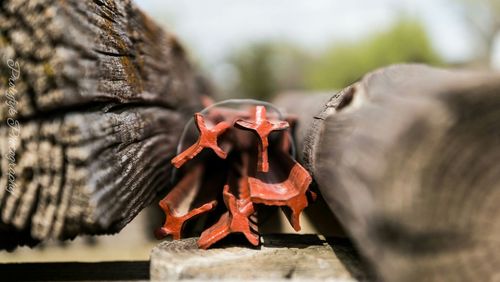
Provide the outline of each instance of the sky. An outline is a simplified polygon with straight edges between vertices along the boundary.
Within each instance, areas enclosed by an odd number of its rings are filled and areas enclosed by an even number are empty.
[[[475,48],[471,34],[463,19],[462,12],[454,0],[282,0],[136,0],[137,4],[163,26],[177,35],[190,52],[192,57],[207,66],[215,65],[221,62],[234,50],[252,42],[269,39],[284,40],[297,44],[313,52],[319,52],[331,43],[358,39],[371,33],[388,28],[392,23],[403,17],[416,17],[422,20],[428,32],[435,50],[448,62],[459,62],[467,60],[473,56]]]

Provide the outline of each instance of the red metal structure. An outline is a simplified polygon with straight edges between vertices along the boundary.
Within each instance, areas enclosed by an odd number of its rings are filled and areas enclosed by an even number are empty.
[[[184,223],[198,215],[209,212],[214,209],[221,191],[226,210],[216,223],[203,231],[198,241],[198,247],[205,249],[232,233],[241,233],[253,245],[257,246],[259,242],[258,226],[255,220],[256,204],[280,206],[296,231],[300,230],[299,215],[308,204],[308,192],[315,199],[315,194],[308,189],[312,180],[308,172],[290,156],[289,123],[272,115],[270,119],[264,106],[254,106],[248,111],[220,108],[204,115],[198,113],[193,116],[199,133],[198,141],[171,160],[172,164],[177,168],[183,169],[184,175],[175,187],[159,203],[166,216],[165,224],[155,232],[158,238],[170,235],[175,239],[181,238]],[[213,170],[208,177],[202,177],[206,168],[213,168],[213,160],[199,153],[208,148],[226,163],[225,171],[215,171],[223,176],[222,183],[214,181]],[[221,144],[225,145],[226,151],[221,148]],[[194,162],[189,166],[184,165],[189,162]]]
[[[230,126],[230,124],[224,121],[217,124],[211,128],[207,128],[206,123],[204,118],[201,114],[197,113],[194,115],[195,123],[199,131],[200,135],[197,142],[180,154],[174,158],[171,162],[176,168],[180,168],[184,163],[193,158],[198,154],[205,148],[209,148],[213,150],[220,158],[225,159],[227,155],[218,145],[217,141],[219,136],[225,132]]]

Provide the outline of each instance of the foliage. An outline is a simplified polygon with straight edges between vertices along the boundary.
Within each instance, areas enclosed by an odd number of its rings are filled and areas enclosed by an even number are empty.
[[[303,82],[305,65],[309,60],[304,52],[291,44],[283,42],[258,42],[238,51],[230,57],[229,62],[235,67],[238,72],[239,80],[234,91],[241,96],[265,100],[270,99],[274,93],[280,90],[287,89],[295,89],[305,87]]]
[[[383,32],[378,33],[358,42],[350,43],[336,43],[316,60],[311,66],[306,77],[308,87],[314,89],[330,89],[341,88],[354,82],[371,70],[387,65],[397,63],[410,62],[434,64],[440,64],[441,60],[431,46],[430,41],[423,26],[417,20],[401,20],[388,30]]]
[[[433,50],[425,30],[417,20],[400,20],[388,30],[373,34],[358,42],[335,43],[324,52],[314,57],[294,45],[284,42],[265,42],[255,43],[236,52],[229,58],[229,63],[233,65],[238,75],[237,84],[230,89],[232,97],[237,96],[249,97],[264,100],[270,100],[273,94],[281,91],[293,89],[336,89],[341,88],[352,83],[373,69],[395,63],[412,62],[435,64],[441,64],[441,60]]]

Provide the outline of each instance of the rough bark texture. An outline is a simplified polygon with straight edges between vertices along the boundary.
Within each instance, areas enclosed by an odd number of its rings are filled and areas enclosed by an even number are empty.
[[[150,273],[150,279],[154,281],[163,281],[198,280],[217,281],[224,280],[233,281],[237,280],[250,281],[264,280],[265,281],[372,281],[372,277],[361,262],[349,241],[345,239],[323,238],[316,235],[263,235],[262,244],[258,249],[254,248],[231,246],[227,240],[225,247],[206,250],[197,249],[196,238],[191,238],[170,242],[166,241],[154,248],[151,254]]]
[[[0,108],[0,152],[2,156],[0,168],[0,247],[10,247],[25,240],[65,239],[84,233],[110,233],[120,230],[168,184],[171,158],[181,129],[192,113],[200,108],[200,89],[197,77],[175,37],[163,31],[129,1],[101,0],[88,1],[72,0],[7,0],[0,3],[0,53],[2,58],[0,78],[1,103]]]
[[[315,116],[311,130],[305,136],[304,155],[306,165],[312,173],[326,201],[351,236],[362,255],[366,257],[382,280],[387,281],[498,281],[500,275],[500,164],[500,74],[442,70],[418,65],[403,65],[386,68],[367,75],[359,82],[333,96],[321,112]],[[295,98],[295,104],[301,103]]]

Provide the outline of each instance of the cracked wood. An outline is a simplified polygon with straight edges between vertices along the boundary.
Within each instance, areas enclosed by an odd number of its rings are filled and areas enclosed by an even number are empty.
[[[175,146],[183,124],[192,113],[200,109],[201,80],[186,58],[184,51],[172,34],[165,32],[140,11],[131,1],[98,0],[92,1],[62,0],[8,0],[0,2],[0,54],[3,60],[11,59],[20,64],[20,76],[16,83],[17,114],[11,115],[2,95],[0,106],[0,154],[4,155],[10,148],[15,148],[15,160],[16,192],[6,192],[9,161],[2,157],[0,167],[0,248],[11,248],[18,244],[30,243],[51,238],[67,239],[80,234],[96,234],[117,232],[127,224],[140,210],[151,202],[161,188],[165,188],[169,179],[169,160],[175,153]],[[9,127],[5,124],[8,118],[19,120],[21,129],[19,137],[9,144]],[[3,94],[7,90],[10,71],[6,63],[2,62],[0,68],[0,90]]]

